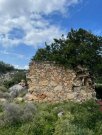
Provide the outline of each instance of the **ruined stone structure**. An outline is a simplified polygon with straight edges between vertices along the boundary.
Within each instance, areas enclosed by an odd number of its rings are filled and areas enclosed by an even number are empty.
[[[80,67],[76,68],[76,71],[68,69],[65,69],[64,67],[56,65],[52,63],[48,62],[32,62],[30,65],[28,74],[27,76],[28,80],[29,92],[26,96],[27,99],[29,100],[33,100],[39,102],[58,102],[71,100],[74,101],[85,101],[85,100],[93,98],[95,96],[94,85],[92,81],[91,77],[87,69],[83,68]]]

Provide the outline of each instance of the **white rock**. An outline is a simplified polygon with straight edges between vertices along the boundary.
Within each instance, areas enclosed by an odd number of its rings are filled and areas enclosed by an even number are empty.
[[[25,88],[21,86],[22,85],[17,84],[15,85],[10,88],[9,89],[10,93],[12,91],[18,90],[16,91],[19,91]]]
[[[60,119],[64,114],[64,112],[62,111],[57,114]]]
[[[0,98],[0,102],[5,102],[8,101],[4,98]]]
[[[62,86],[58,85],[57,88],[56,86],[54,90],[57,91],[57,90],[60,91],[62,90]]]

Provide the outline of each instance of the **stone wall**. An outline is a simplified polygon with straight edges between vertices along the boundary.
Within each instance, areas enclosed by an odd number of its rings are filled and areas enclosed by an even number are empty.
[[[80,65],[75,71],[68,69],[63,68],[65,67],[60,66],[47,62],[34,62],[30,64],[29,71],[27,76],[28,80],[29,92],[26,96],[27,100],[33,100],[39,102],[56,102],[72,100],[73,101],[84,101],[88,99],[93,98],[95,92],[93,83],[89,73],[86,69],[81,68]]]

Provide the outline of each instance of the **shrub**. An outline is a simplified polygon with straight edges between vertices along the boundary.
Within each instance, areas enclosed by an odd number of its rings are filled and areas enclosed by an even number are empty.
[[[35,116],[36,112],[37,109],[35,105],[31,103],[27,103],[24,105],[21,104],[21,105],[13,103],[6,103],[5,105],[4,103],[3,109],[3,113],[4,111],[3,116],[4,117],[2,117],[5,124],[6,125],[16,125],[20,124],[24,122],[27,122],[32,121]]]
[[[5,80],[3,83],[3,85],[7,88],[9,88],[16,84],[20,83],[22,79],[23,80],[24,80],[26,84],[26,76],[25,72],[21,71],[18,71],[18,72],[14,74],[11,80]]]
[[[35,115],[37,110],[36,106],[32,103],[29,103],[25,104],[23,109],[22,120],[25,121],[32,121]]]
[[[16,83],[12,80],[5,80],[3,83],[3,84],[7,89],[14,85]]]
[[[6,93],[0,92],[0,98],[10,99],[10,97],[9,93],[5,92]]]
[[[20,123],[21,121],[22,110],[19,105],[12,103],[8,104],[5,104],[4,107],[4,122],[9,125],[9,124],[12,125],[12,124],[15,125]]]
[[[5,86],[1,85],[0,88],[0,92],[7,92],[7,88]]]
[[[15,84],[19,83],[21,80],[25,80],[26,83],[26,76],[25,72],[21,71],[20,71],[18,72],[14,75],[13,80]]]

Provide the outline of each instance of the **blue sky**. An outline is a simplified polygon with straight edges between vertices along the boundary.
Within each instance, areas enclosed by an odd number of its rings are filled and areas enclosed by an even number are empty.
[[[28,65],[32,57],[36,52],[38,48],[43,47],[45,42],[50,43],[53,41],[53,38],[59,38],[62,34],[66,35],[68,31],[72,28],[76,29],[81,28],[87,29],[97,35],[102,35],[102,0],[0,0],[0,60],[13,65],[18,68],[28,68]]]

